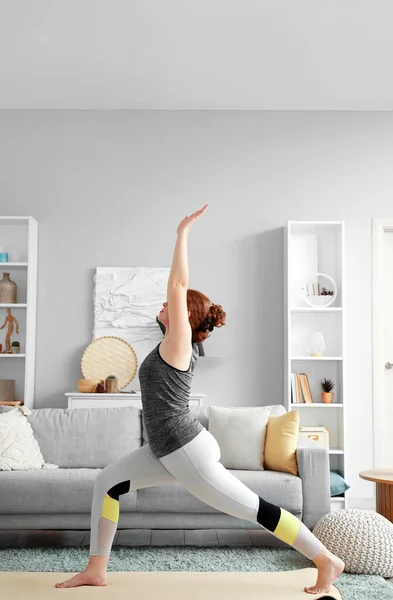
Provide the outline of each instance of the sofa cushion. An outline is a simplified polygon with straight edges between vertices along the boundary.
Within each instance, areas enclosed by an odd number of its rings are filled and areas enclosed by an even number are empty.
[[[28,418],[43,455],[46,462],[57,464],[61,468],[102,468],[124,455],[133,451],[141,446],[141,409],[136,407],[87,408],[67,409],[52,408],[32,409],[32,413]]]
[[[298,476],[297,451],[299,432],[299,410],[293,410],[285,414],[278,416],[270,416],[267,425],[264,454],[264,463],[265,469],[277,471],[287,472]]]
[[[190,405],[190,413],[197,418],[202,425],[207,429],[209,429],[208,423],[209,419],[209,405]],[[270,408],[270,414],[276,416],[284,414],[287,411],[283,405],[278,404],[276,405],[269,405],[265,408]],[[142,428],[143,444],[148,443],[148,439],[145,432],[145,428],[143,426],[143,418],[142,421]]]
[[[231,469],[254,470],[263,470],[263,458],[266,427],[270,413],[270,408],[257,406],[247,407],[231,407],[209,406],[209,431],[214,437],[220,446],[221,456],[220,461],[224,467]]]
[[[7,413],[0,415],[0,471],[41,469],[45,462],[38,443],[34,436],[31,425],[28,421],[25,407],[16,407]]]
[[[101,469],[79,468],[81,469],[66,469],[23,471],[6,471],[0,473],[0,514],[57,513],[91,513],[91,508],[95,478]],[[120,509],[126,511],[135,510],[136,502],[136,492],[132,491],[120,497]]]
[[[291,474],[267,471],[231,470],[227,470],[234,475],[242,482],[266,501],[279,505],[289,511],[298,514],[302,512],[303,500],[301,479]],[[136,510],[142,512],[157,512],[210,513],[221,512],[203,502],[194,496],[179,482],[174,482],[158,487],[145,488],[137,490]]]

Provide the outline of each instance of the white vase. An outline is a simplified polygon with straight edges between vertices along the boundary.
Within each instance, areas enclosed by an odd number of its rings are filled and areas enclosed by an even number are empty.
[[[10,279],[9,273],[4,272],[2,280],[0,282],[0,303],[17,303],[17,284]]]

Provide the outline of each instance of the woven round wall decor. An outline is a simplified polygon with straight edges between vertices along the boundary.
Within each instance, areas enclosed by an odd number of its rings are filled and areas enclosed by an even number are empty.
[[[81,363],[81,367],[83,375],[86,379],[100,379],[104,380],[110,375],[116,375],[118,382],[118,390],[120,390],[128,385],[135,376],[138,364],[136,354],[133,348],[123,339],[113,336],[104,336],[95,340],[87,346],[82,357]]]

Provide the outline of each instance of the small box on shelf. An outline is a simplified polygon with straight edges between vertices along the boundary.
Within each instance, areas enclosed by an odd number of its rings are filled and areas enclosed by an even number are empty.
[[[324,427],[309,427],[301,426],[299,429],[299,437],[305,437],[311,439],[325,448],[329,450],[329,431]]]

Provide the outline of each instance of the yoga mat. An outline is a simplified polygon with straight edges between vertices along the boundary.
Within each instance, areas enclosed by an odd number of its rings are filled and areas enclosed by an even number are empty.
[[[121,599],[131,598],[139,600],[203,600],[207,598],[218,598],[228,600],[272,600],[290,600],[323,599],[343,600],[337,588],[333,587],[330,594],[308,595],[303,590],[304,586],[314,585],[318,571],[314,567],[299,570],[276,572],[190,572],[186,571],[176,572],[146,572],[142,571],[126,572],[108,572],[108,584],[104,587],[95,587],[85,586],[67,589],[53,587],[55,583],[64,581],[76,573],[34,572],[0,572],[0,583],[1,597],[16,600],[45,600],[55,598],[62,600],[98,599]]]

